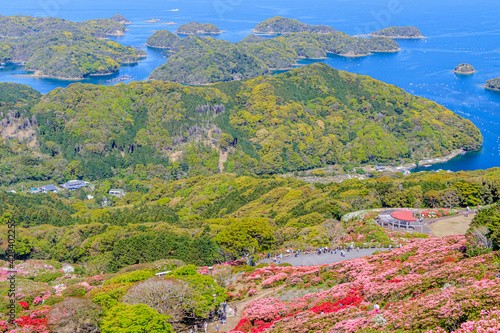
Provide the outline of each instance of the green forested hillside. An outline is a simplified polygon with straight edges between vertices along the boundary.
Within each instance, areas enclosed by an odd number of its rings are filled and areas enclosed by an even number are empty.
[[[7,233],[4,219],[7,213],[19,224],[16,252],[18,259],[49,259],[67,262],[87,263],[87,269],[99,272],[116,271],[127,265],[144,263],[162,259],[178,259],[198,265],[209,265],[223,258],[230,260],[238,257],[238,252],[223,252],[218,244],[223,242],[218,236],[239,226],[241,230],[250,223],[271,234],[272,242],[266,245],[269,250],[292,246],[304,247],[330,244],[328,227],[347,212],[380,207],[449,208],[491,204],[500,200],[500,170],[496,169],[450,174],[445,172],[416,174],[404,178],[401,174],[380,175],[368,180],[348,180],[341,183],[321,184],[310,184],[293,179],[254,177],[227,174],[208,177],[202,176],[175,181],[124,179],[115,179],[110,183],[92,190],[45,195],[0,194],[0,242],[0,258],[4,259]],[[352,225],[338,229],[338,235],[368,235],[375,242],[381,244],[393,243],[383,229],[374,224]],[[91,193],[97,198],[107,194],[109,186],[120,186],[128,191],[124,199],[115,199],[114,207],[102,208],[97,199],[83,200],[86,193]],[[410,233],[403,237],[413,237]]]
[[[291,29],[295,32],[272,38],[260,38],[256,36],[247,36],[240,42],[235,44],[225,41],[193,36],[181,39],[177,36],[165,30],[161,30],[149,37],[147,42],[149,46],[167,49],[170,56],[166,63],[153,71],[150,76],[151,79],[197,85],[251,78],[266,73],[271,73],[273,69],[284,69],[292,67],[300,58],[317,59],[323,59],[329,54],[334,54],[342,56],[366,56],[373,52],[395,52],[400,50],[399,45],[394,41],[385,37],[363,38],[355,38],[341,32],[305,28],[303,29]]]
[[[411,26],[402,27],[398,27],[392,26],[394,27],[390,27],[374,32],[370,33],[370,35],[391,38],[399,38],[403,39],[410,38],[424,38],[422,34],[418,28]]]
[[[311,168],[340,163],[396,163],[449,154],[454,149],[474,150],[482,145],[482,136],[473,124],[434,102],[413,96],[398,88],[367,77],[338,71],[325,64],[314,64],[279,75],[260,77],[246,81],[222,83],[207,87],[189,87],[174,83],[152,82],[137,82],[112,86],[101,86],[74,84],[64,89],[59,88],[46,95],[33,110],[40,125],[40,142],[51,142],[51,149],[42,144],[46,152],[59,152],[68,161],[79,161],[79,175],[88,177],[90,170],[99,169],[98,174],[91,174],[94,179],[116,174],[121,169],[141,164],[164,165],[158,169],[161,176],[170,175],[217,173],[220,154],[227,152],[227,160],[223,162],[226,171],[241,173],[278,173]]]
[[[333,28],[328,26],[320,25],[313,26],[313,25],[306,24],[294,19],[290,19],[280,16],[276,16],[260,23],[254,28],[254,32],[262,34],[282,34],[302,32],[323,33],[332,33],[336,31]]]
[[[125,28],[122,24],[110,19],[100,19],[78,22],[74,22],[52,17],[36,17],[18,15],[14,16],[6,16],[0,15],[0,37],[19,37],[36,34],[40,32],[65,31],[73,32],[76,31],[83,31],[95,37],[106,37],[110,35],[119,35],[124,34]]]
[[[208,23],[202,24],[198,22],[191,22],[182,25],[177,29],[177,33],[180,34],[190,35],[191,34],[220,34],[221,32],[219,28],[213,24]]]
[[[120,24],[111,20],[95,20],[76,23],[57,19],[38,19],[21,17],[4,17],[0,22],[0,33],[9,36],[0,40],[0,62],[21,62],[26,63],[26,69],[34,71],[37,75],[66,78],[83,78],[89,75],[115,73],[121,64],[138,62],[140,58],[147,56],[144,51],[126,47],[113,41],[104,41],[101,37],[112,32],[117,25],[122,28]]]

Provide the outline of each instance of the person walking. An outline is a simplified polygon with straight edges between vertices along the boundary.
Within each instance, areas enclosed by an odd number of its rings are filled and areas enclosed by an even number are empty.
[[[237,307],[238,306],[234,305],[234,313],[236,317],[237,315]]]
[[[194,333],[198,333],[198,326],[196,323],[194,326]]]
[[[208,325],[207,321],[205,321],[203,325],[204,331],[206,333],[207,333]]]
[[[216,327],[216,332],[219,332],[220,328],[219,329],[219,324],[217,324]]]
[[[223,309],[224,315],[226,313],[227,301],[226,299],[223,304]]]
[[[268,253],[268,260],[270,257],[270,253]]]

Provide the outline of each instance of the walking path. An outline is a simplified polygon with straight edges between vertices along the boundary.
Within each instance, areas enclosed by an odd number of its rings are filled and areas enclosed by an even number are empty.
[[[351,259],[358,258],[370,255],[374,252],[378,250],[384,251],[387,249],[360,249],[358,253],[356,249],[352,250],[354,251],[346,252],[345,257],[340,256],[340,251],[337,251],[337,254],[323,253],[319,256],[317,253],[305,254],[301,254],[296,257],[294,255],[288,256],[290,257],[283,256],[281,263],[289,263],[295,266],[313,266],[318,265],[329,264],[343,261]],[[258,263],[272,263],[272,256],[270,259],[266,259]]]

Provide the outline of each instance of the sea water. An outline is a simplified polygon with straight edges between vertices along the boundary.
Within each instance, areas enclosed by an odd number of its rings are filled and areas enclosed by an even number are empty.
[[[148,48],[144,45],[148,37],[159,29],[176,30],[179,25],[191,21],[215,24],[225,31],[220,35],[214,37],[237,42],[249,34],[256,24],[268,18],[278,15],[296,19],[311,24],[325,24],[352,35],[363,34],[389,26],[403,26],[410,25],[418,27],[427,38],[422,40],[398,40],[403,51],[392,54],[380,54],[359,58],[330,57],[324,61],[335,68],[369,76],[400,87],[412,94],[432,100],[471,120],[481,131],[484,137],[484,146],[479,152],[467,153],[448,162],[417,170],[429,170],[444,169],[453,171],[483,169],[500,166],[500,92],[487,90],[482,87],[486,80],[500,75],[500,1],[496,0],[418,0],[326,0],[310,1],[288,0],[174,0],[168,1],[146,0],[99,1],[41,0],[26,0],[17,2],[3,2],[0,14],[11,15],[53,16],[74,21],[102,18],[108,18],[115,14],[124,15],[131,23],[125,36],[111,38],[122,44],[145,48],[149,56],[137,64],[122,67],[118,74],[89,78],[78,82],[109,85],[107,81],[122,75],[133,76],[132,80],[147,80],[151,72],[166,61],[160,50]],[[28,74],[23,67],[10,65],[0,69],[0,81],[26,84],[43,93],[69,85],[72,81],[17,76]],[[471,63],[478,72],[470,76],[456,75],[451,70],[461,62]],[[153,18],[162,20],[156,24],[143,22]],[[174,21],[177,25],[160,24]],[[312,61],[302,61],[306,64]]]

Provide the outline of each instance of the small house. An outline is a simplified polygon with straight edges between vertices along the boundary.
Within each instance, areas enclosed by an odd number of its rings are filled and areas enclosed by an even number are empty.
[[[60,187],[70,190],[74,190],[82,188],[88,187],[87,183],[83,181],[77,180],[71,180],[64,184],[60,185]]]
[[[109,194],[116,197],[122,198],[126,195],[125,194],[124,190],[120,189],[111,189],[109,192]]]
[[[378,171],[383,171],[387,168],[384,166],[375,166],[375,170]]]
[[[58,191],[57,187],[53,185],[46,185],[42,187],[41,188],[41,192],[44,193],[52,192],[57,193]]]

